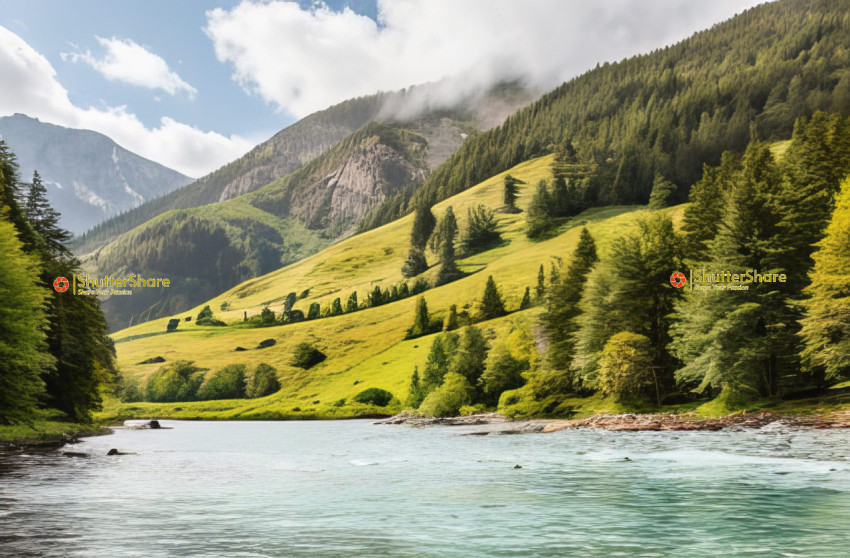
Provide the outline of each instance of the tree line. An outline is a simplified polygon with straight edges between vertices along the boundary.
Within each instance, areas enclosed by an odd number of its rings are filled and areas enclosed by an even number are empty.
[[[60,292],[63,284],[56,282],[61,277],[69,278],[81,272],[80,264],[67,247],[71,234],[58,226],[59,214],[50,205],[40,176],[35,172],[30,183],[22,183],[14,153],[0,139],[0,243],[3,256],[0,260],[0,423],[33,423],[41,408],[56,409],[72,420],[88,421],[101,404],[101,388],[113,384],[117,375],[114,346],[107,334],[107,326],[97,298],[92,296],[74,296],[70,291]]]

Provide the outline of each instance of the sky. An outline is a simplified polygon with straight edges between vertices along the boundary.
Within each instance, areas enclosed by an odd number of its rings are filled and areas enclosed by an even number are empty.
[[[129,150],[196,178],[211,172],[300,118],[349,98],[446,79],[460,95],[505,79],[521,79],[543,92],[606,61],[611,62],[672,44],[763,1],[759,0],[593,0],[331,0],[325,1],[175,0],[33,0],[29,2],[0,1],[0,116],[23,113],[47,122],[102,132]]]

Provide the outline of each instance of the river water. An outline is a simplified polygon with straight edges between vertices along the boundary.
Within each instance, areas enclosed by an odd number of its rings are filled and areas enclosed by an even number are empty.
[[[780,556],[847,557],[850,553],[850,430],[796,430],[777,427],[754,431],[617,433],[595,430],[564,431],[552,434],[465,436],[469,428],[380,426],[361,420],[317,422],[162,422],[169,430],[117,430],[114,435],[95,437],[54,452],[0,455],[0,556],[114,557],[207,556],[432,556],[436,557],[515,556]],[[110,447],[134,454],[107,457]],[[62,456],[63,451],[87,453],[88,458]]]

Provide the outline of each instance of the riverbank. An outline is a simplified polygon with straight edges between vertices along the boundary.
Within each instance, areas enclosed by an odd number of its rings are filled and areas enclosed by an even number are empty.
[[[32,448],[55,448],[75,443],[82,437],[111,434],[112,430],[104,426],[90,424],[72,423],[54,420],[36,420],[30,425],[21,424],[15,425],[0,425],[0,450],[9,451]]]
[[[536,433],[550,433],[565,430],[586,428],[628,432],[649,431],[715,431],[729,429],[758,429],[768,427],[806,428],[825,429],[850,428],[850,409],[814,415],[789,415],[767,412],[737,413],[715,418],[702,418],[692,414],[653,413],[645,414],[601,414],[582,419],[568,420],[549,419],[512,421],[497,412],[457,417],[419,417],[405,412],[388,419],[377,421],[375,425],[405,425],[415,427],[438,426],[472,427],[463,433],[470,435]]]

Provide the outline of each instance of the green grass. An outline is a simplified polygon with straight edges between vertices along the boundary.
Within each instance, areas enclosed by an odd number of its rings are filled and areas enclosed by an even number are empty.
[[[0,425],[0,444],[33,445],[45,445],[60,444],[69,437],[76,437],[108,433],[108,430],[96,425],[76,423],[63,421],[56,412],[46,411],[40,411],[31,424]]]
[[[204,368],[215,369],[234,362],[254,366],[262,361],[277,367],[283,388],[277,393],[261,399],[162,404],[108,402],[98,417],[103,420],[137,417],[169,417],[191,419],[334,418],[393,413],[401,409],[408,392],[410,375],[417,365],[422,372],[433,336],[404,341],[405,332],[412,322],[416,297],[346,315],[295,324],[262,328],[246,328],[241,325],[242,314],[257,315],[267,302],[276,313],[281,311],[286,293],[309,290],[309,296],[294,305],[305,312],[313,301],[327,308],[336,296],[344,302],[355,289],[361,302],[376,284],[387,288],[403,280],[400,269],[407,254],[412,215],[340,242],[308,258],[239,285],[176,317],[194,316],[208,303],[218,317],[234,325],[223,327],[205,327],[182,321],[177,331],[164,335],[169,317],[148,322],[114,333],[119,365],[125,377],[143,383],[161,364],[135,364],[158,355],[170,362],[179,359],[192,360]],[[582,225],[588,227],[603,254],[613,239],[632,230],[638,219],[649,213],[641,206],[594,208],[563,222],[551,238],[533,242],[525,237],[525,213],[498,216],[503,242],[495,248],[459,261],[460,268],[470,273],[464,279],[424,292],[431,315],[444,316],[451,304],[474,313],[489,275],[494,276],[510,311],[518,308],[525,286],[534,287],[541,263],[548,270],[555,257],[566,264],[576,245]],[[517,206],[526,209],[537,181],[551,178],[552,155],[521,164],[433,207],[438,219],[451,204],[463,230],[469,208],[481,203],[494,209],[502,204],[504,174],[509,173],[527,183],[520,192]],[[566,400],[548,410],[546,402],[515,411],[516,417],[574,413],[579,417],[601,412],[624,412],[629,410],[597,396],[581,400]],[[313,343],[329,358],[306,372],[289,364],[296,344],[306,341]],[[351,403],[357,393],[373,386],[393,392],[395,401],[384,409]],[[533,309],[481,324],[492,343],[505,335],[520,318],[540,311]],[[681,221],[684,205],[665,210],[677,222]],[[276,339],[275,347],[253,350],[262,339]],[[437,270],[435,265],[424,275],[432,280]],[[428,263],[437,263],[435,254],[428,252]],[[225,301],[231,306],[225,313],[218,310]],[[237,346],[252,350],[235,352]]]

